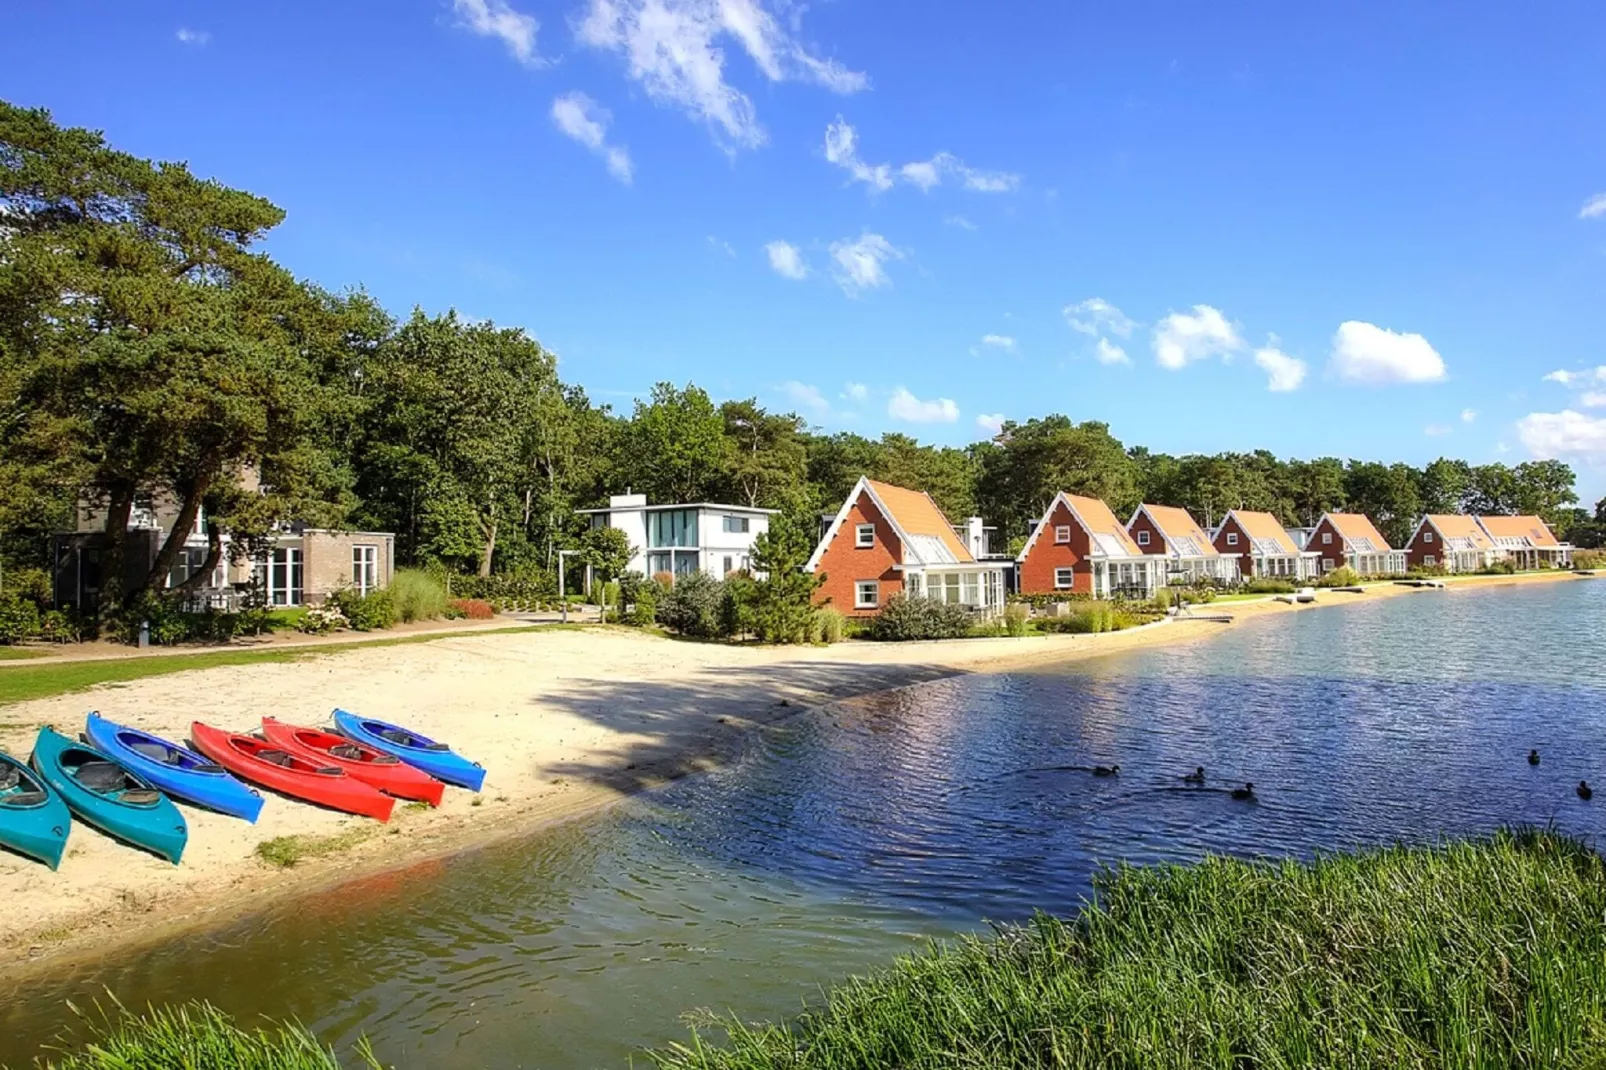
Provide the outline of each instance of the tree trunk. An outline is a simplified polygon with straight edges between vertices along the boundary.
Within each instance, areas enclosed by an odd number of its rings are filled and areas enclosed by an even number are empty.
[[[201,568],[193,572],[175,589],[175,593],[186,593],[202,587],[220,563],[223,555],[221,528],[215,521],[209,519],[206,524],[208,536],[208,554]]]
[[[97,614],[103,623],[109,623],[123,602],[126,566],[127,529],[134,502],[134,490],[132,486],[114,488],[110,495],[104,528],[104,542],[102,556],[102,577]]]
[[[146,577],[142,590],[162,589],[165,581],[195,525],[202,501],[209,488],[210,476],[202,475],[186,495],[177,517]]]
[[[493,504],[486,520],[482,525],[485,538],[485,546],[478,573],[482,577],[490,577],[497,534],[497,523],[495,517],[495,509]]]

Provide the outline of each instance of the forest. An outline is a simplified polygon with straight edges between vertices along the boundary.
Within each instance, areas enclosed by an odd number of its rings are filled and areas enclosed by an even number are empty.
[[[1122,442],[1105,423],[1053,414],[1005,424],[995,437],[960,448],[923,443],[905,434],[824,433],[795,413],[769,410],[755,398],[717,400],[695,384],[660,383],[626,412],[593,402],[582,385],[561,379],[555,357],[525,331],[418,309],[396,318],[360,288],[335,289],[297,277],[258,248],[286,213],[263,197],[193,175],[185,164],[144,160],[112,148],[98,132],[58,126],[47,111],[0,104],[0,566],[45,567],[50,533],[72,528],[75,503],[89,500],[106,508],[109,556],[140,497],[160,492],[182,505],[180,528],[202,517],[215,552],[250,552],[284,522],[395,532],[400,563],[435,563],[477,574],[553,568],[556,551],[578,539],[586,526],[573,512],[629,488],[656,501],[728,501],[783,509],[802,519],[834,508],[861,474],[930,492],[951,519],[979,513],[1015,545],[1058,490],[1101,496],[1122,516],[1142,501],[1185,506],[1207,525],[1235,506],[1271,511],[1290,524],[1312,524],[1324,510],[1364,511],[1400,546],[1422,512],[1539,513],[1580,546],[1601,545],[1606,503],[1579,510],[1571,468],[1555,460],[1479,465],[1444,457],[1425,466],[1331,457],[1284,459],[1265,451],[1172,457]],[[151,570],[150,585],[167,574],[180,547],[170,541]]]

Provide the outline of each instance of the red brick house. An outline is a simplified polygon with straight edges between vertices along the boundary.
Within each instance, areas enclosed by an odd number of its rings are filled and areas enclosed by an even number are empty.
[[[1405,551],[1393,549],[1367,516],[1356,513],[1326,513],[1313,529],[1306,548],[1317,552],[1319,573],[1323,574],[1347,565],[1361,576],[1403,574],[1407,568]]]
[[[1519,569],[1533,569],[1541,567],[1571,568],[1573,546],[1558,540],[1541,518],[1534,515],[1480,516],[1475,519],[1503,557],[1512,560]]]
[[[1167,567],[1161,582],[1209,580],[1231,584],[1238,580],[1237,557],[1221,554],[1185,508],[1141,504],[1127,524],[1127,530],[1142,552],[1163,558]]]
[[[1012,564],[1006,560],[978,560],[929,495],[862,477],[850,492],[805,567],[826,577],[814,595],[816,603],[831,604],[848,616],[873,617],[898,592],[963,605],[986,617],[1002,611],[1006,595],[1005,577]]]
[[[1142,551],[1103,500],[1061,493],[1053,499],[1016,559],[1021,594],[1075,593],[1100,598],[1115,596],[1143,599],[1154,597],[1155,588],[1165,583],[1161,562]]]
[[[1299,580],[1315,577],[1318,554],[1301,550],[1294,538],[1271,513],[1236,509],[1228,512],[1216,532],[1213,543],[1219,553],[1237,558],[1240,576]]]
[[[1457,514],[1430,514],[1424,516],[1405,548],[1408,566],[1412,568],[1442,568],[1450,572],[1474,572],[1490,565],[1502,555],[1475,517]]]

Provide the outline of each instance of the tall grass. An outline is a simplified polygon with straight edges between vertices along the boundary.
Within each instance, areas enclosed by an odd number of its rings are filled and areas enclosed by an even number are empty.
[[[400,620],[405,623],[438,619],[445,614],[449,598],[444,587],[435,577],[420,569],[402,569],[396,571],[391,580],[388,589]]]
[[[832,606],[823,606],[813,610],[810,618],[809,633],[810,642],[816,644],[834,644],[842,641],[845,635],[846,617]]]
[[[716,1048],[701,1036],[651,1056],[665,1070],[847,1070],[851,1068],[1231,1068],[1581,1068],[1602,1066],[1606,1030],[1606,862],[1579,842],[1531,830],[1432,848],[1394,848],[1299,863],[1254,863],[1215,857],[1193,866],[1114,870],[1096,880],[1096,904],[1069,923],[1043,916],[1028,925],[931,949],[868,979],[847,981],[791,1025],[725,1024],[727,1044]]]

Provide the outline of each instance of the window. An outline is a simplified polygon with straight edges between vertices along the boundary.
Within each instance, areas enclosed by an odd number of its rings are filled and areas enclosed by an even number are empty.
[[[1424,565],[1428,567],[1434,567],[1437,563],[1436,555],[1424,555]]]
[[[1322,533],[1322,545],[1330,545],[1332,541],[1332,534],[1329,530]]]
[[[1423,541],[1426,543],[1430,543],[1434,541],[1434,533],[1430,530],[1424,530],[1423,535]]]
[[[723,576],[729,576],[734,570],[734,558],[727,554],[723,559]]]
[[[1136,534],[1136,541],[1139,546],[1148,546],[1150,533],[1146,530],[1139,530]]]
[[[1238,543],[1238,536],[1236,532],[1228,532],[1226,535],[1226,544],[1229,546],[1236,546]]]
[[[303,582],[302,551],[298,548],[284,548],[273,551],[266,562],[265,586],[268,603],[275,606],[300,606],[304,597]]]
[[[377,545],[355,545],[352,551],[352,583],[359,593],[364,595],[378,587]]]
[[[750,529],[750,518],[743,516],[737,516],[725,515],[723,519],[723,530],[727,533],[748,533]]]
[[[1069,525],[1055,526],[1054,533],[1054,540],[1055,544],[1069,544],[1071,529]]]
[[[698,532],[697,511],[690,509],[674,509],[648,513],[648,547],[696,547],[698,543]]]
[[[1072,588],[1074,581],[1073,568],[1056,568],[1054,578],[1054,586],[1056,590],[1067,590]]]
[[[1333,570],[1334,564],[1333,559],[1325,557],[1321,559],[1321,567],[1324,572]]]
[[[875,529],[873,524],[861,524],[856,526],[856,535],[855,548],[873,548],[875,539]]]
[[[861,581],[855,584],[855,608],[862,609],[870,609],[877,608],[879,604],[879,581]]]

